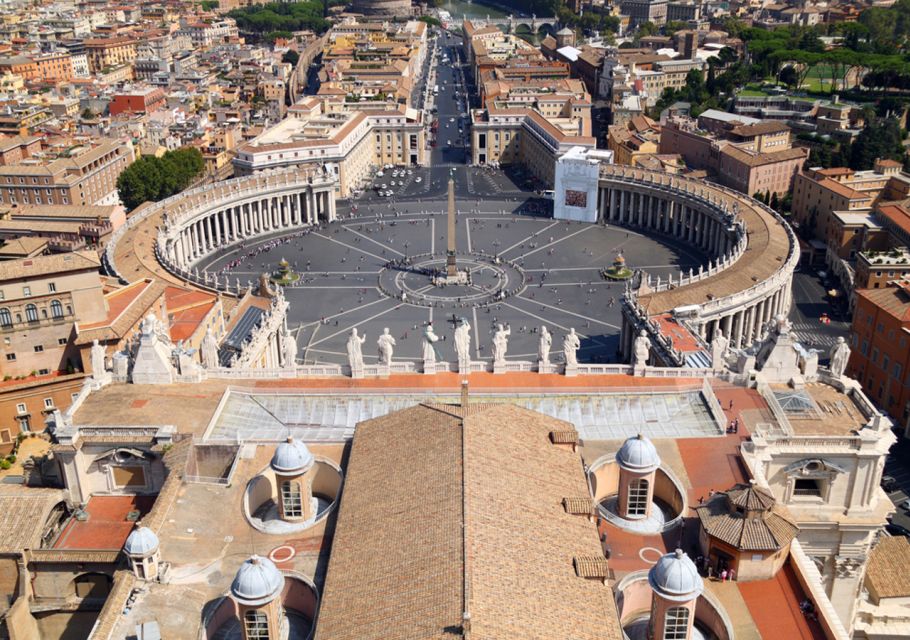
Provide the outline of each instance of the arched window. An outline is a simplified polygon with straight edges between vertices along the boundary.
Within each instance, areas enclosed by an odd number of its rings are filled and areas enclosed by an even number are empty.
[[[663,640],[686,640],[687,636],[689,616],[689,610],[684,607],[674,607],[667,610],[665,618],[665,622]]]
[[[628,489],[627,516],[633,517],[636,516],[644,516],[647,514],[648,490],[649,487],[648,480],[643,478],[639,478],[631,481]]]
[[[63,318],[63,307],[59,300],[52,300],[50,306],[52,318]]]
[[[26,320],[29,322],[37,322],[39,318],[38,317],[38,312],[37,307],[33,304],[29,304],[25,306]]]
[[[0,308],[0,326],[7,327],[12,325],[12,318],[10,312],[8,308]]]
[[[296,481],[285,481],[281,484],[283,513],[285,517],[298,518],[303,516],[302,498],[301,494],[300,483]]]
[[[269,640],[268,618],[264,612],[257,610],[248,610],[244,616],[244,622],[246,630],[246,637],[250,640]]]

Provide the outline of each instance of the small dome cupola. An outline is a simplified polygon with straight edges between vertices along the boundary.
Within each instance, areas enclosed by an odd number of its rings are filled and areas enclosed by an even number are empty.
[[[289,436],[285,442],[278,445],[270,463],[271,468],[276,474],[288,476],[301,475],[307,472],[315,463],[314,457],[305,444]]]
[[[150,528],[143,526],[139,526],[131,532],[125,542],[123,549],[128,556],[135,557],[145,557],[150,556],[158,550],[159,546],[159,540],[156,534]]]
[[[265,558],[254,555],[240,566],[231,585],[231,595],[239,604],[256,608],[275,599],[283,589],[285,581],[283,575],[271,561]]]
[[[656,449],[649,439],[640,434],[626,440],[616,455],[616,459],[621,468],[635,473],[644,474],[655,471],[660,465],[661,461]]]
[[[680,548],[673,553],[666,554],[651,568],[648,574],[648,580],[649,584],[656,594],[666,600],[677,602],[685,602],[694,601],[702,592],[704,588],[703,580],[693,562]]]

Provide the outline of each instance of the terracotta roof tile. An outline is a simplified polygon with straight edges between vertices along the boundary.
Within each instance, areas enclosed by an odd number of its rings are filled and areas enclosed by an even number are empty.
[[[910,596],[910,572],[906,571],[910,563],[910,540],[903,536],[882,536],[878,543],[873,549],[870,555],[866,571],[866,580],[875,591],[879,597],[905,597]]]

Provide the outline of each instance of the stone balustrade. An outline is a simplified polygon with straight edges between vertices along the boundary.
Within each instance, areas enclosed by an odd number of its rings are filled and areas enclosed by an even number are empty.
[[[623,305],[624,321],[621,351],[628,358],[635,335],[644,327],[667,360],[681,365],[683,357],[653,319],[658,315],[671,314],[684,322],[701,343],[708,343],[720,328],[729,339],[733,348],[745,347],[760,337],[764,326],[776,315],[788,313],[791,302],[790,284],[799,256],[797,239],[789,225],[773,210],[749,197],[717,184],[620,165],[601,165],[597,214],[602,222],[644,230],[650,235],[664,235],[698,248],[710,257],[707,267],[680,273],[664,282],[645,274],[638,290],[628,290]]]
[[[149,218],[160,217],[164,223],[159,226],[154,248],[156,260],[172,274],[205,289],[238,293],[241,285],[230,286],[226,279],[221,283],[215,274],[199,274],[194,265],[219,250],[236,243],[268,234],[316,225],[335,220],[335,177],[316,169],[307,168],[265,172],[191,189],[156,203],[148,204],[133,214],[126,223],[113,232],[103,255],[106,270],[113,275],[119,275],[115,258],[118,243],[128,231]]]

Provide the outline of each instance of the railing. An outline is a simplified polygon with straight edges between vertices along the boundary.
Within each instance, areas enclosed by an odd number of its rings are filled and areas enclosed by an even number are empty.
[[[789,241],[789,251],[786,259],[774,275],[748,288],[734,294],[699,304],[701,315],[732,306],[742,307],[742,297],[755,297],[763,295],[770,289],[777,290],[788,283],[799,259],[798,241],[791,227],[776,211],[744,194],[714,182],[707,182],[708,186],[690,179],[677,176],[663,175],[641,169],[627,168],[621,165],[602,165],[600,174],[602,178],[618,178],[631,183],[640,185],[659,191],[666,191],[678,199],[682,188],[683,195],[711,208],[716,208],[724,203],[717,197],[712,197],[712,190],[718,191],[742,205],[771,216],[784,229]],[[685,284],[696,282],[703,278],[688,280]],[[667,288],[672,285],[681,286],[678,282],[668,283]],[[661,286],[655,290],[662,291],[666,287]],[[735,260],[727,265],[731,267]],[[741,256],[745,249],[736,256]]]
[[[235,197],[239,193],[256,193],[257,189],[233,190],[233,188],[251,182],[258,184],[264,181],[266,187],[282,185],[272,185],[270,179],[284,177],[287,184],[293,175],[295,183],[302,179],[307,179],[311,174],[312,170],[291,169],[293,170],[275,170],[227,180],[214,187],[210,185],[203,185],[189,189],[158,202],[150,203],[129,217],[127,222],[113,231],[102,256],[106,272],[110,275],[122,278],[117,269],[115,258],[117,244],[127,232],[150,217],[169,211],[176,205],[199,195],[203,196],[202,204],[209,204],[207,194],[216,191],[225,196]],[[181,211],[178,205],[177,212]]]

